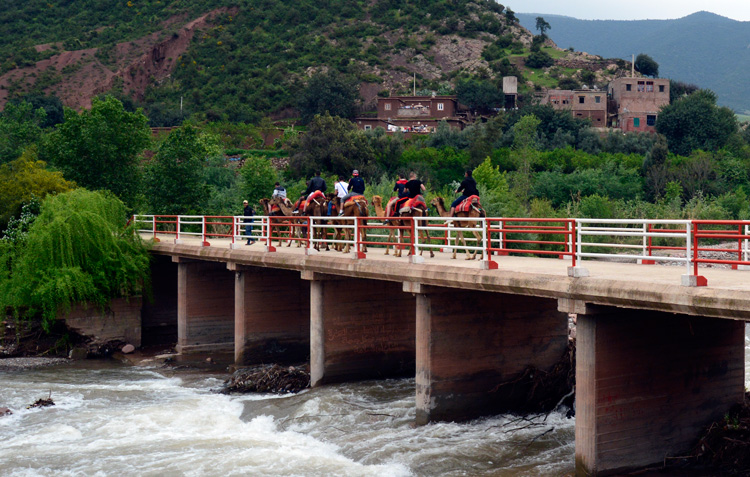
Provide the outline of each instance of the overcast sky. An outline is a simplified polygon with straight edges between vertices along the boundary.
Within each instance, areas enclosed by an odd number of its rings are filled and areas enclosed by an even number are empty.
[[[615,2],[596,0],[519,0],[515,2],[511,0],[501,0],[498,2],[518,13],[556,14],[569,16],[581,19],[619,20],[672,19],[681,18],[690,14],[703,10],[741,21],[750,21],[750,0],[631,0]]]

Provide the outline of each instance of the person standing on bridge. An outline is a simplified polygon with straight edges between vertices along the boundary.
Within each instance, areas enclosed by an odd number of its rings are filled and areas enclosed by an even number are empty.
[[[450,212],[450,216],[454,216],[455,208],[466,199],[474,195],[478,196],[479,194],[477,187],[476,181],[473,179],[471,170],[466,170],[464,179],[454,193],[463,192],[451,205]]]
[[[341,200],[341,210],[339,211],[339,215],[343,215],[343,206],[346,201],[353,196],[364,195],[365,189],[365,183],[363,179],[359,176],[358,170],[354,170],[352,174],[352,178],[348,185],[348,192]]]
[[[246,245],[251,245],[255,243],[255,241],[252,237],[252,227],[253,219],[244,219],[245,225],[245,234],[248,238]],[[243,207],[244,205],[243,213],[244,217],[250,217],[254,216],[254,211],[249,204],[248,200],[243,200]]]

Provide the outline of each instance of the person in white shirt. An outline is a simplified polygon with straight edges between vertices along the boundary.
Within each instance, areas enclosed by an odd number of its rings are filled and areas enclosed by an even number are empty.
[[[345,181],[343,176],[339,176],[334,186],[337,197],[340,199],[340,208],[343,208],[343,198],[347,195],[348,191],[348,183]],[[331,211],[332,209],[332,201],[329,205],[329,215],[332,215]],[[338,210],[339,214],[341,213],[341,210]]]

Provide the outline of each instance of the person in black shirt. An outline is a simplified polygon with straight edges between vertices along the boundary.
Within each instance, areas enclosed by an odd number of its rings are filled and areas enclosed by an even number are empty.
[[[398,176],[399,178],[394,186],[393,191],[397,193],[398,200],[394,201],[389,201],[386,207],[386,216],[389,217],[392,215],[392,209],[400,200],[408,197],[408,192],[406,188],[407,181],[404,174],[399,174]]]
[[[451,205],[450,213],[452,217],[456,207],[464,200],[474,195],[479,195],[477,188],[476,181],[473,179],[471,170],[467,170],[465,173],[465,179],[461,183],[454,193],[462,192],[462,195],[457,198]]]
[[[341,209],[338,215],[344,215],[343,207],[346,201],[353,196],[364,195],[365,189],[365,184],[363,179],[359,175],[358,170],[354,170],[352,174],[352,178],[348,185],[348,192],[341,200]]]
[[[305,196],[309,196],[312,192],[318,191],[325,192],[327,188],[325,180],[320,177],[321,172],[316,170],[315,176],[311,179],[305,192]]]
[[[405,185],[405,187],[408,192],[408,197],[413,198],[425,191],[425,186],[417,177],[415,172],[411,172],[409,175],[409,181]]]

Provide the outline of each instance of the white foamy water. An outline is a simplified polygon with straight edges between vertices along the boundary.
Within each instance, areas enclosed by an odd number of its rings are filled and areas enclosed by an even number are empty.
[[[414,379],[388,380],[328,386],[285,397],[261,395],[227,396],[210,392],[222,383],[218,378],[185,374],[166,376],[154,369],[122,366],[114,363],[83,362],[78,368],[67,365],[22,371],[0,371],[0,405],[12,408],[14,415],[0,418],[0,476],[108,476],[112,475],[171,476],[560,476],[574,472],[574,419],[567,419],[559,412],[529,421],[504,415],[462,423],[440,423],[414,428]],[[24,409],[38,399],[47,397],[50,392],[57,406],[39,409]],[[750,353],[746,353],[746,380],[750,386]],[[750,347],[750,327],[746,332],[746,352]]]

